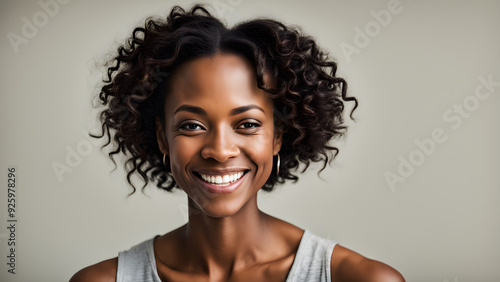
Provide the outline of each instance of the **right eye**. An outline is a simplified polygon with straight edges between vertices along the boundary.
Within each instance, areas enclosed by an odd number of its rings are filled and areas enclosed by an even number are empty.
[[[203,130],[204,128],[200,125],[196,123],[185,123],[178,127],[182,130],[188,131],[192,131]]]

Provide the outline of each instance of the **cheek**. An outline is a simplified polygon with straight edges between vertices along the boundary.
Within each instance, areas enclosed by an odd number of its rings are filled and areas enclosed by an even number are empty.
[[[197,143],[193,138],[187,138],[183,136],[180,136],[170,141],[169,151],[170,157],[170,162],[172,174],[176,182],[182,187],[184,183],[183,179],[187,173],[186,168],[190,161],[198,154],[199,150]]]
[[[266,138],[260,138],[256,140],[249,140],[245,146],[245,150],[247,155],[257,164],[265,163],[271,159],[272,159],[272,152],[273,154],[272,146],[272,142]]]
[[[256,173],[256,177],[260,179],[259,181],[259,185],[264,185],[272,171],[273,165],[273,141],[272,134],[267,134],[255,139],[249,140],[246,143],[244,147],[245,149],[245,153],[248,157],[257,167]]]

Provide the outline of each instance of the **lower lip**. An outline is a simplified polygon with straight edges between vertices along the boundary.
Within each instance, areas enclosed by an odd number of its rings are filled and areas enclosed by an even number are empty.
[[[246,172],[241,178],[234,182],[224,186],[218,185],[211,183],[205,181],[196,176],[196,177],[201,184],[204,189],[211,193],[216,194],[228,194],[233,192],[238,189],[242,181],[246,176]]]

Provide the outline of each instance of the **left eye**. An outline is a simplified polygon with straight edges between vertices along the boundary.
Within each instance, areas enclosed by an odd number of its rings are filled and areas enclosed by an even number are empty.
[[[244,129],[252,129],[260,126],[261,125],[257,123],[247,122],[242,124],[237,128]]]

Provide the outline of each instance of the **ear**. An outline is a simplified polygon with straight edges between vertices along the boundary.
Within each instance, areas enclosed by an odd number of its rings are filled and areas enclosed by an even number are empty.
[[[274,134],[273,147],[273,154],[274,156],[278,154],[281,148],[282,144],[282,132],[277,132]]]
[[[159,118],[156,118],[156,134],[157,140],[159,147],[160,151],[164,154],[169,155],[169,148],[168,143],[166,139],[165,132],[163,128],[163,124]]]

